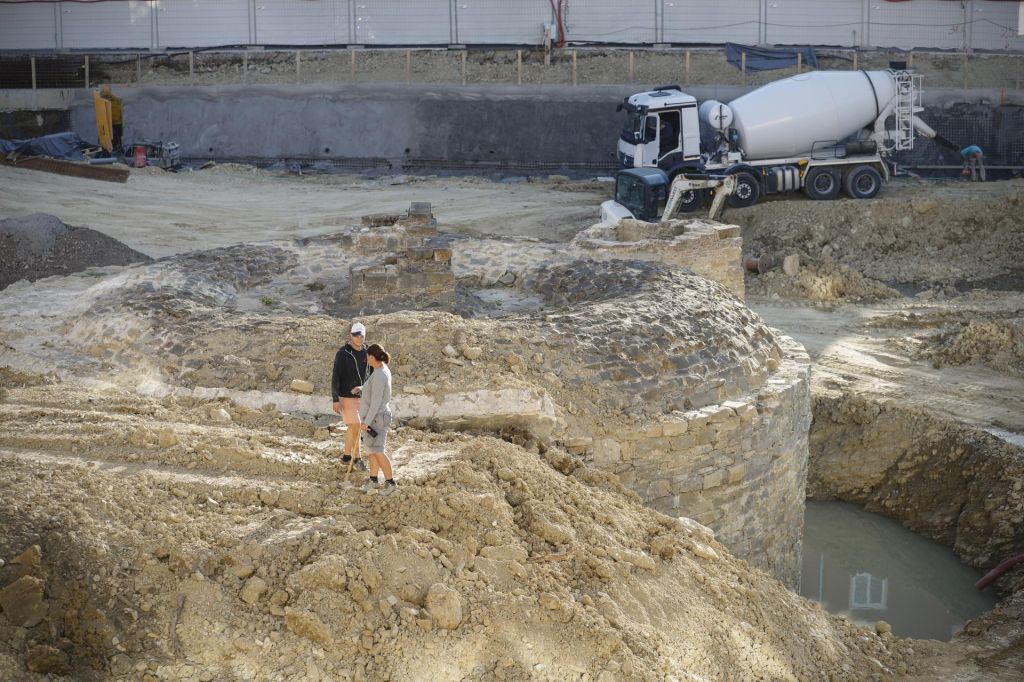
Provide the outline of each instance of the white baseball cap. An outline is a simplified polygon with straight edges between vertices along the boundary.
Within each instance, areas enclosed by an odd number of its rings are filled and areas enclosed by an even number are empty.
[[[351,329],[350,334],[354,335],[356,334],[360,334],[365,336],[366,332],[366,327],[361,323],[356,322],[352,325]]]

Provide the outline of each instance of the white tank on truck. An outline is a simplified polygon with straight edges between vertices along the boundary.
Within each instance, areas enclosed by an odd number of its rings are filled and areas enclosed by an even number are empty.
[[[665,86],[626,98],[621,106],[629,116],[618,141],[618,158],[621,168],[659,168],[671,180],[681,173],[694,178],[735,174],[736,187],[728,202],[731,207],[753,206],[763,194],[802,190],[813,199],[833,199],[842,191],[852,198],[873,198],[891,173],[885,157],[893,151],[912,149],[915,131],[956,149],[916,116],[920,111],[921,77],[904,69],[867,71],[814,71],[769,83],[728,103],[711,100],[699,104],[677,86]],[[706,192],[695,191],[682,199],[681,210],[695,210],[703,204]]]
[[[874,123],[897,95],[896,79],[889,71],[821,71],[806,73],[768,84],[732,101],[729,106],[733,113],[732,125],[739,134],[739,145],[748,159],[783,157],[810,151],[816,142],[841,141]]]

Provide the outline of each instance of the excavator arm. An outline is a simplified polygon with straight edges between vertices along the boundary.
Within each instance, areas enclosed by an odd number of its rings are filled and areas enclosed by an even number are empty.
[[[709,190],[714,190],[714,196],[708,216],[708,220],[717,220],[721,215],[724,208],[726,199],[732,194],[736,186],[736,180],[734,176],[711,176],[703,178],[689,178],[682,174],[678,174],[672,182],[661,222],[665,222],[672,219],[684,201],[693,201],[695,195],[690,193],[697,193]]]

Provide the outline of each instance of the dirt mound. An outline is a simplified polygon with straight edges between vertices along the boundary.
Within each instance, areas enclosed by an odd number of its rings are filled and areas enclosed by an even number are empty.
[[[802,262],[822,262],[831,259],[876,280],[889,283],[971,283],[1020,272],[1016,251],[1024,236],[1024,181],[1014,181],[970,184],[948,181],[917,186],[898,183],[873,200],[817,202],[798,198],[767,202],[749,209],[729,211],[728,220],[744,227],[744,251],[782,256],[798,252]]]
[[[919,350],[917,357],[932,359],[936,363],[955,365],[981,364],[1000,371],[1024,374],[1024,320],[980,320],[969,321],[931,337],[925,347]]]
[[[125,265],[142,262],[152,262],[150,258],[99,232],[86,228],[67,225],[52,215],[37,213],[25,216],[0,220],[0,290],[23,278],[31,282],[45,277],[75,273],[96,266]]]
[[[820,302],[870,302],[899,297],[898,292],[882,283],[866,277],[847,266],[828,260],[824,263],[801,266],[796,275],[788,275],[780,269],[767,272],[760,275],[746,274],[746,290],[748,296],[775,299],[787,299]]]
[[[1011,299],[1002,305],[997,302],[989,302],[985,291],[978,296],[970,296],[954,299],[956,307],[949,309],[902,311],[873,320],[869,326],[878,329],[912,330],[910,334],[892,339],[890,344],[915,359],[931,360],[936,368],[945,365],[982,365],[1001,372],[1024,376],[1024,311],[1019,308],[1019,300]]]
[[[201,406],[62,385],[13,389],[0,409],[9,434],[36,434],[33,447],[0,439],[0,554],[8,563],[0,589],[20,596],[19,606],[0,617],[0,677],[36,679],[25,670],[80,671],[80,679],[314,679],[356,680],[567,679],[869,679],[908,671],[908,643],[858,628],[787,591],[781,584],[729,555],[705,527],[648,510],[611,475],[591,470],[555,448],[542,457],[494,438],[399,429],[394,442],[400,491],[387,498],[332,484],[334,447],[306,438],[283,438],[242,419],[247,412],[226,402]],[[136,433],[142,428],[157,435],[112,448],[105,432]],[[37,544],[39,559],[27,568],[10,560]],[[192,450],[189,467],[166,462],[165,453]],[[201,443],[211,438],[235,438],[234,448],[207,448]],[[54,415],[46,429],[34,427],[42,413]]]

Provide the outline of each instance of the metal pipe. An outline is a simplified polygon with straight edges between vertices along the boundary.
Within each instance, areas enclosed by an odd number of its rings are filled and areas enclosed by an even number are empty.
[[[751,256],[745,256],[743,259],[743,267],[749,272],[756,274],[762,274],[769,269],[769,263],[767,258]]]

